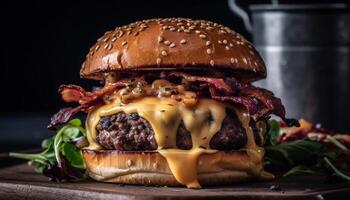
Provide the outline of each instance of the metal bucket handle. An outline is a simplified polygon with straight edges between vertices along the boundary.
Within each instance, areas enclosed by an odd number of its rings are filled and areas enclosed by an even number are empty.
[[[252,33],[252,29],[253,29],[251,16],[249,15],[247,11],[238,5],[237,0],[228,0],[228,4],[229,8],[233,13],[237,15],[243,20],[245,28],[246,28],[248,32]],[[280,4],[279,0],[271,0],[272,5],[276,5]]]
[[[247,11],[242,8],[238,5],[236,0],[228,0],[228,5],[231,11],[237,15],[243,20],[245,28],[246,28],[248,32],[252,33],[252,24],[251,19]]]

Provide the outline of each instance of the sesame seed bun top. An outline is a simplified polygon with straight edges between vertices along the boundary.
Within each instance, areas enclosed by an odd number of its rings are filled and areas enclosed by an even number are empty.
[[[222,25],[208,21],[179,18],[169,18],[167,19],[153,19],[140,21],[121,27],[117,27],[115,30],[106,32],[90,50],[82,67],[80,73],[83,78],[102,80],[104,79],[104,74],[113,71],[166,70],[200,70],[211,69],[224,71],[227,74],[231,74],[243,81],[248,82],[254,81],[266,77],[266,68],[264,63],[260,56],[251,43],[234,31]]]

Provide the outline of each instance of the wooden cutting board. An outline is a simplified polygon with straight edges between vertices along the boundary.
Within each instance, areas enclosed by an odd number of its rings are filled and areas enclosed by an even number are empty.
[[[0,199],[30,199],[47,200],[51,199],[60,200],[78,200],[97,199],[106,200],[153,199],[248,199],[256,199],[254,200],[266,199],[346,199],[350,193],[350,183],[325,183],[323,178],[319,176],[301,176],[285,178],[281,178],[271,182],[250,182],[218,187],[210,187],[197,190],[175,187],[157,187],[137,186],[100,183],[90,180],[81,181],[73,183],[57,183],[48,181],[48,179],[40,174],[35,173],[33,167],[23,164],[0,169]],[[276,186],[274,190],[270,187]]]

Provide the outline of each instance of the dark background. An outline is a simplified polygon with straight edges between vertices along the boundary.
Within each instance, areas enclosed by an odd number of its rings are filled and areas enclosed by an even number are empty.
[[[137,20],[162,17],[187,17],[195,19],[206,19],[227,25],[251,40],[251,35],[245,30],[242,20],[231,12],[226,0],[214,0],[210,1],[198,0],[156,1],[152,0],[136,1],[122,1],[2,1],[0,6],[1,36],[0,82],[1,86],[0,121],[0,151],[15,149],[39,145],[41,139],[50,136],[50,132],[46,129],[50,116],[64,106],[57,93],[59,85],[65,83],[78,84],[88,89],[99,82],[80,79],[79,71],[88,50],[103,33],[114,28]],[[241,4],[245,7],[249,3],[258,1],[245,1]]]
[[[65,105],[60,99],[57,90],[60,84],[69,83],[81,85],[88,89],[99,82],[80,79],[79,71],[88,50],[104,32],[125,24],[142,19],[164,17],[187,17],[195,19],[205,19],[225,24],[246,36],[250,37],[244,28],[242,21],[230,11],[226,0],[211,1],[197,0],[157,1],[145,1],[21,1],[9,1],[1,3],[2,60],[0,60],[1,76],[0,131],[0,150],[17,149],[28,146],[39,145],[41,138],[49,136],[49,132],[45,128],[52,114]]]
[[[1,68],[5,70],[2,80],[9,87],[4,87],[6,93],[12,93],[11,98],[4,99],[6,103],[0,104],[2,112],[25,111],[54,111],[63,106],[57,94],[57,87],[63,83],[70,83],[86,85],[91,85],[95,83],[87,80],[81,80],[79,76],[79,70],[89,49],[103,33],[114,28],[137,20],[161,17],[188,17],[196,19],[206,19],[226,24],[249,37],[240,19],[230,12],[226,1],[181,0],[176,2],[164,1],[120,1],[83,1],[79,2],[43,1],[23,2],[19,7],[18,2],[9,3],[1,8],[7,13],[1,18],[6,19],[3,30],[5,34],[2,47],[6,50],[5,59],[2,59]]]

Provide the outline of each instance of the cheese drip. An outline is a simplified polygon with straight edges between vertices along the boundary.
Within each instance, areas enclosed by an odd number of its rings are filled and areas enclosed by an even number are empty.
[[[97,150],[102,148],[96,141],[97,132],[95,128],[101,117],[115,114],[119,112],[124,112],[128,114],[135,112],[148,121],[153,129],[158,146],[158,152],[166,159],[173,174],[178,182],[185,185],[190,188],[200,188],[197,178],[198,159],[200,155],[214,153],[218,151],[210,149],[209,143],[214,134],[220,130],[222,122],[226,115],[226,104],[210,99],[201,99],[195,107],[189,108],[181,103],[169,98],[146,97],[140,100],[124,105],[117,100],[114,102],[97,108],[89,113],[86,123],[87,131],[87,137],[90,144],[88,148]],[[176,137],[178,126],[182,120],[186,128],[191,133],[192,141],[192,150],[185,150],[177,149],[176,144]]]
[[[237,108],[234,108],[236,115],[240,121],[243,127],[246,131],[247,139],[247,143],[245,147],[245,151],[246,151],[248,155],[255,165],[255,167],[251,167],[250,169],[251,169],[250,173],[262,179],[269,180],[273,179],[275,177],[270,173],[264,171],[263,166],[263,162],[262,162],[264,154],[264,149],[256,144],[253,131],[251,127],[249,125],[251,118],[249,114],[242,109],[244,108],[235,107]]]

